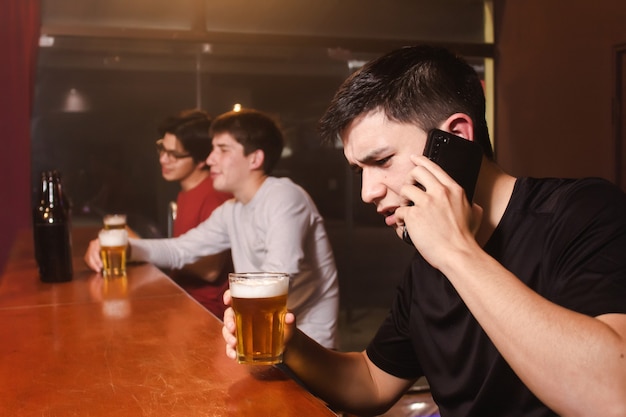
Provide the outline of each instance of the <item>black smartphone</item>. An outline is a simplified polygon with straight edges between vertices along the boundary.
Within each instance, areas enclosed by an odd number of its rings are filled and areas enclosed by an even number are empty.
[[[475,187],[479,172],[482,160],[482,148],[476,143],[442,130],[437,129],[433,129],[428,135],[424,151],[424,155],[439,165],[453,179],[462,186],[470,204],[473,198]]]
[[[467,198],[470,203],[472,202],[476,184],[482,160],[482,148],[476,143],[442,130],[434,129],[429,132],[423,154],[436,163],[454,180],[463,187]],[[413,245],[413,244],[405,226],[403,230],[402,239],[408,244]]]

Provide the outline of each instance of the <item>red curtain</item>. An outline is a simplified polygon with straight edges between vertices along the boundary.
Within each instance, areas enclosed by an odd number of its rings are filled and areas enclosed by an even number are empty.
[[[0,55],[3,59],[0,65],[0,236],[0,271],[4,270],[4,266],[12,244],[18,230],[29,227],[31,219],[30,182],[31,163],[30,158],[30,123],[35,77],[37,52],[40,27],[40,0],[0,0]]]

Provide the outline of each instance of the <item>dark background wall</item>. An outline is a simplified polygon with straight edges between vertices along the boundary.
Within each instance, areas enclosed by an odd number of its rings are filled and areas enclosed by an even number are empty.
[[[614,73],[613,48],[617,45],[626,43],[626,3],[622,0],[607,0],[600,2],[577,0],[565,2],[538,0],[502,1],[496,4],[496,146],[498,160],[503,167],[515,175],[544,176],[599,176],[612,180],[616,180],[615,143],[612,116],[612,101],[615,94],[613,82]]]

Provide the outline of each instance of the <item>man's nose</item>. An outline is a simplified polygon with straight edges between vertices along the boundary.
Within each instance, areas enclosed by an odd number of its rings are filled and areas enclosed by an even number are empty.
[[[361,197],[365,203],[374,203],[385,195],[385,188],[384,184],[377,179],[375,175],[368,174],[364,170],[362,174]]]
[[[205,161],[207,165],[211,166],[212,164],[212,159],[213,151],[211,151],[207,157]]]

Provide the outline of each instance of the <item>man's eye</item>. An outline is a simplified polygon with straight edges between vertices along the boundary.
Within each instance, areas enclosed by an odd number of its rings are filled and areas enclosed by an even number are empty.
[[[384,166],[389,162],[392,157],[390,156],[388,156],[388,157],[380,159],[375,161],[375,164],[378,166]]]

